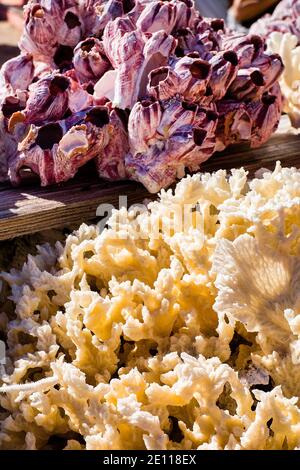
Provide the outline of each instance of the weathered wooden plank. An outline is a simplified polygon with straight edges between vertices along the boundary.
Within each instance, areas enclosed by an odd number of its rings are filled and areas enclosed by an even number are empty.
[[[155,197],[151,195],[140,185],[133,182],[119,182],[113,183],[101,181],[96,177],[92,168],[87,167],[82,173],[73,180],[61,185],[44,188],[39,187],[38,184],[24,186],[20,188],[13,188],[8,185],[0,185],[0,240],[3,240],[38,231],[88,221],[96,216],[96,209],[100,203],[109,203],[118,206],[118,199],[120,195],[127,195],[129,204],[142,201],[146,198]],[[279,134],[274,136],[269,142],[259,149],[250,149],[248,145],[239,145],[233,146],[222,153],[216,154],[202,166],[202,171],[213,171],[221,168],[225,169],[236,168],[243,166],[249,171],[251,177],[257,169],[262,167],[273,169],[277,160],[281,160],[283,166],[294,166],[300,168],[300,136]]]

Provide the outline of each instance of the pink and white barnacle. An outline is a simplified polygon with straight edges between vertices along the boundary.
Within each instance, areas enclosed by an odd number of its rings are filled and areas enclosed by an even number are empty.
[[[6,92],[10,94],[15,92],[18,90],[27,90],[29,85],[32,81],[34,74],[34,67],[31,54],[20,55],[11,59],[4,63],[0,71],[0,81],[2,78],[3,85],[6,89]],[[4,90],[0,90],[0,94],[2,94]]]
[[[93,82],[94,83],[101,78],[106,71],[111,67],[111,65],[105,53],[104,49],[103,44],[100,40],[96,38],[90,37],[81,42],[75,47],[74,52],[74,57],[73,62],[74,66],[77,76],[81,83]]]
[[[101,2],[96,1],[91,18],[85,19],[86,31],[89,35],[100,37],[109,21],[113,20],[124,15],[124,2],[121,0],[110,0]]]
[[[163,187],[167,187],[178,177],[183,176],[185,167],[193,170],[198,169],[200,164],[212,155],[215,147],[215,133],[218,117],[213,108],[202,108],[194,104],[172,99],[169,104],[163,110],[160,121],[155,133],[152,129],[152,138],[146,142],[147,146],[141,153],[135,153],[131,147],[131,151],[125,156],[126,169],[131,178],[141,182],[151,192],[157,192]]]
[[[49,123],[40,127],[32,125],[23,141],[19,145],[19,153],[10,169],[10,177],[13,184],[20,184],[20,169],[25,166],[29,168],[40,177],[42,186],[66,181],[74,176],[79,168],[88,161],[99,155],[104,147],[108,144],[110,136],[109,113],[107,107],[95,107],[78,114],[77,123],[74,116],[64,121],[59,121],[55,123]]]
[[[158,101],[144,100],[135,104],[129,115],[128,130],[130,146],[131,152],[135,155],[146,151],[155,135],[157,129],[160,123],[162,115],[162,111],[160,103]]]
[[[95,99],[98,100],[104,97],[108,98],[117,107],[121,109],[132,108],[137,100],[146,97],[149,74],[151,70],[162,65],[166,65],[169,57],[175,49],[176,45],[176,40],[171,36],[162,31],[152,34],[145,43],[142,37],[137,33],[128,31],[120,39],[118,46],[118,62],[116,65],[116,70],[110,70],[105,73],[95,86]]]
[[[65,73],[65,77],[69,80],[70,84],[67,90],[68,92],[68,111],[76,114],[82,110],[84,110],[88,108],[94,104],[93,95],[92,97],[93,90],[93,86],[90,82],[84,85],[79,82],[75,69],[72,69]]]
[[[259,97],[263,92],[266,86],[266,84],[263,73],[261,72],[259,68],[251,67],[247,69],[240,69],[234,82],[232,83],[228,93],[229,93],[230,98],[243,101],[241,100],[253,99]]]
[[[221,151],[231,144],[243,141],[248,141],[251,139],[252,125],[252,120],[246,108],[245,104],[240,102],[241,101],[227,99],[229,100],[222,100],[217,103],[217,109],[219,116],[216,134],[217,141],[216,148],[217,151]]]
[[[106,146],[96,155],[95,160],[98,175],[103,178],[113,181],[124,179],[127,175],[125,167],[125,156],[129,151],[129,145],[128,134],[126,129],[128,116],[125,111],[115,109],[111,109],[109,113],[109,121],[110,129],[109,131],[110,137]]]
[[[50,120],[55,120],[62,119],[68,108],[68,90],[70,86],[70,80],[66,77],[64,75],[54,72],[46,76],[29,86],[29,94],[25,109],[23,110],[24,120],[29,123],[40,125]]]
[[[278,126],[280,119],[282,107],[282,102],[283,98],[281,92],[279,84],[277,83],[268,91],[263,94],[260,100],[250,102],[246,105],[246,109],[252,121],[251,148],[257,148],[267,141],[276,130]]]
[[[177,8],[177,12],[175,25],[173,29],[173,32],[183,28],[190,28],[194,29],[196,25],[200,18],[198,11],[194,8],[194,2],[191,0],[171,0],[171,3],[175,4]]]
[[[118,18],[113,21],[110,21],[106,26],[103,33],[103,44],[105,53],[114,68],[116,68],[122,63],[125,58],[129,59],[134,50],[134,42],[135,38],[138,38],[138,34],[130,35],[135,32],[135,26],[131,20],[127,17],[122,18]],[[140,49],[141,38],[136,45],[136,49]]]
[[[211,68],[211,73],[207,90],[206,91],[206,95],[208,98],[208,102],[212,98],[217,101],[223,98],[226,94],[231,84],[235,79],[238,73],[238,59],[237,54],[233,51],[227,51],[223,52],[219,52],[212,56],[212,57],[209,61]]]
[[[204,44],[190,28],[181,28],[174,32],[173,34],[177,41],[177,45],[175,51],[176,57],[182,57],[190,53],[194,52],[198,52],[201,58],[208,61],[211,56]]]
[[[144,33],[154,33],[159,31],[163,31],[168,34],[170,34],[174,28],[177,20],[177,2],[152,1],[148,3],[148,4],[142,12],[138,19],[136,23],[137,29]]]
[[[260,55],[264,54],[265,43],[261,37],[256,35],[233,34],[222,36],[222,50],[229,51],[233,51],[237,54],[240,68],[248,68],[253,65],[253,61],[257,59]]]
[[[141,66],[139,73],[139,83],[137,89],[137,93],[136,98],[143,99],[147,94],[147,89],[149,81],[151,71],[162,66],[166,66],[168,62],[169,58],[173,53],[176,47],[176,41],[171,35],[167,35],[163,30],[153,34],[146,42],[144,46],[143,51],[144,60]]]
[[[283,62],[279,54],[272,54],[264,53],[257,56],[253,62],[251,67],[256,67],[262,73],[264,78],[265,86],[264,90],[268,90],[280,77],[284,69]]]
[[[23,33],[19,45],[22,52],[32,54],[33,57],[52,57],[54,53],[56,44],[57,21],[61,22],[61,16],[53,17],[51,14],[52,1],[48,4],[50,8],[45,8],[42,3],[32,0],[24,7],[25,19],[25,23]]]
[[[149,81],[147,89],[149,95],[154,99],[162,101],[167,100],[174,96],[179,92],[180,88],[180,79],[178,75],[170,66],[165,66],[152,70],[149,75]]]
[[[224,34],[224,21],[221,19],[215,19],[211,20],[206,18],[201,18],[196,22],[195,29],[195,33],[198,41],[202,41],[201,42],[205,47],[207,51],[211,51],[213,52],[222,50],[222,41]]]
[[[82,36],[83,30],[82,20],[80,18],[76,2],[69,0],[59,1],[61,0],[32,0],[25,6],[25,28],[20,43],[20,49],[31,53],[34,57],[39,56],[52,57],[57,45],[74,46],[79,42]]]
[[[14,158],[16,157],[18,148],[18,141],[24,134],[26,130],[26,126],[24,126],[22,120],[19,123],[15,122],[14,129],[10,129],[9,125],[9,121],[12,115],[20,113],[24,109],[26,102],[26,94],[20,93],[19,97],[15,95],[5,97],[2,101],[0,107],[0,182],[6,181],[8,178],[8,173],[9,167]]]
[[[177,91],[183,96],[184,100],[196,102],[199,102],[206,91],[211,75],[211,67],[210,63],[201,59],[198,53],[192,53],[180,59],[175,63],[174,72],[178,75],[180,86]]]
[[[62,21],[58,23],[57,36],[57,42],[62,45],[74,47],[82,38],[84,30],[83,20],[80,16],[76,3],[77,2],[69,1],[66,6],[66,8],[62,9]]]

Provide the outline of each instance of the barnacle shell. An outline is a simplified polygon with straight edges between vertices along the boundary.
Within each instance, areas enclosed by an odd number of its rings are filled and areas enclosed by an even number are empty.
[[[24,54],[11,59],[4,63],[0,71],[0,81],[1,87],[0,96],[4,94],[10,94],[14,93],[18,90],[27,90],[32,81],[34,74],[34,67],[31,54]]]
[[[136,24],[137,28],[144,33],[154,33],[162,30],[169,34],[171,33],[175,25],[177,18],[177,5],[171,2],[153,1],[148,4],[139,17]]]
[[[29,86],[29,94],[26,106],[23,112],[27,122],[38,125],[49,120],[57,120],[62,118],[67,110],[68,106],[68,89],[70,86],[70,80],[63,75],[62,75],[55,72],[42,78],[35,83]]]
[[[179,93],[180,79],[178,74],[169,66],[160,67],[151,71],[149,75],[149,80],[147,88],[149,95],[155,99],[162,101],[169,99],[178,93]]]
[[[134,152],[127,155],[125,159],[126,167],[133,178],[143,183],[150,192],[157,192],[167,181],[168,186],[176,177],[182,175],[185,167],[195,170],[199,167],[200,163],[206,160],[214,150],[215,144],[215,132],[217,124],[217,115],[213,109],[206,109],[177,100],[172,100],[162,111],[158,111],[160,105],[148,103],[137,105],[136,112],[138,113],[136,119],[140,119],[139,115],[144,116],[146,124],[152,112],[158,125],[150,129],[149,138],[137,141],[137,147]],[[132,142],[136,143],[134,139],[134,122],[129,122],[129,134]]]
[[[259,35],[235,33],[227,29],[223,20],[215,18],[202,18],[195,8],[192,0],[77,0],[29,0],[25,8],[25,27],[20,43],[21,55],[4,65],[1,75],[0,105],[7,97],[10,110],[3,121],[3,140],[11,145],[13,155],[11,170],[2,150],[3,174],[7,173],[14,182],[19,182],[18,164],[27,160],[35,172],[39,173],[44,184],[67,179],[73,176],[79,165],[94,157],[99,176],[113,180],[126,177],[142,181],[152,192],[167,186],[178,176],[182,176],[186,168],[193,171],[214,152],[241,140],[249,141],[253,147],[262,144],[276,128],[283,102],[277,84],[283,70],[282,61],[277,54],[266,51],[264,40]],[[93,157],[83,128],[70,129],[76,125],[85,126],[85,113],[93,107],[105,107],[109,113],[109,124],[99,134],[98,144],[93,145],[99,150]],[[46,125],[54,140],[50,148],[40,148],[33,139],[32,149],[25,147],[24,134],[32,124],[42,134]],[[74,166],[67,165],[58,173],[59,162],[67,159],[67,148],[73,149],[78,153]],[[298,0],[283,0],[290,6],[291,27],[297,28]],[[278,22],[285,20],[283,9],[276,9],[275,14]],[[15,99],[22,101],[22,105],[13,109]],[[33,138],[33,132],[28,132],[27,139]],[[100,142],[105,135],[105,145]]]
[[[19,145],[19,154],[11,170],[10,176],[13,183],[18,182],[19,178],[19,171],[22,166],[27,166],[40,176],[42,185],[47,185],[64,181],[75,175],[79,167],[99,154],[104,147],[108,144],[110,136],[109,129],[109,113],[107,108],[103,107],[94,107],[77,114],[77,119],[73,117],[68,120],[55,123],[50,123],[40,127],[32,125],[28,134],[25,138]]]
[[[225,52],[220,52],[215,54],[209,61],[211,68],[211,74],[209,82],[209,89],[211,94],[207,93],[206,89],[206,94],[217,100],[222,99],[225,95],[230,87],[231,83],[236,79],[238,72],[238,59],[237,54],[233,51],[227,51]]]
[[[124,179],[127,175],[125,165],[125,156],[129,151],[129,146],[128,135],[124,123],[124,119],[126,122],[126,115],[121,111],[112,109],[109,114],[109,125],[110,125],[108,142],[98,154],[95,159],[96,167],[100,177],[110,180],[115,180]]]
[[[299,23],[300,9],[300,5],[299,0],[282,0],[277,6],[271,15],[268,14],[261,18],[251,26],[250,31],[255,34],[259,34],[266,38],[275,31],[284,34],[289,33],[297,37],[298,44],[300,40],[300,27]]]
[[[275,84],[268,92],[264,93],[259,101],[250,102],[246,107],[247,110],[253,123],[252,127],[251,144],[252,148],[258,147],[269,139],[273,132],[275,132],[278,126],[281,114],[283,100],[279,84]]]
[[[175,73],[178,75],[180,85],[179,92],[181,93],[185,100],[190,101],[198,102],[205,93],[211,76],[211,66],[208,62],[201,59],[201,58],[187,56],[178,60],[175,65],[174,68]]]
[[[130,114],[129,118],[128,129],[131,152],[135,155],[136,154],[144,152],[148,149],[149,143],[153,139],[161,119],[162,113],[161,107],[158,101],[148,101],[142,101],[135,104]]]
[[[251,66],[254,60],[262,54],[264,54],[264,42],[262,38],[257,35],[253,35],[236,34],[234,35],[222,36],[222,47],[224,50],[236,52],[239,62],[239,68],[247,68]]]
[[[217,105],[219,116],[217,131],[217,150],[221,151],[222,150],[232,143],[243,141],[247,141],[251,139],[252,124],[250,116],[246,109],[245,104],[241,104],[239,101],[229,100],[219,101]]]
[[[76,5],[71,0],[67,0],[62,2],[58,0],[31,0],[25,7],[25,27],[19,44],[21,51],[29,53],[35,58],[45,58],[53,56],[58,45],[70,46],[74,47],[80,40],[83,33],[83,23]]]
[[[266,84],[264,76],[260,69],[255,67],[251,67],[247,69],[240,69],[234,82],[231,86],[229,90],[230,97],[239,100],[252,99],[262,94],[265,88]]]
[[[103,45],[101,41],[96,38],[91,37],[81,42],[75,47],[74,52],[74,57],[73,62],[75,70],[80,82],[85,83],[90,81],[94,82],[100,78],[110,67],[110,63],[105,54]]]

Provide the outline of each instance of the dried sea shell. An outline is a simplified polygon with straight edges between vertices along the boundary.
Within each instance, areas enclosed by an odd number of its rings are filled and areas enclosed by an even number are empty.
[[[32,124],[26,137],[19,145],[19,153],[10,170],[10,178],[13,184],[20,182],[19,170],[24,166],[28,167],[40,177],[42,186],[65,181],[76,174],[78,168],[99,154],[109,141],[110,136],[109,113],[107,107],[93,107],[66,120],[48,124],[38,127]]]

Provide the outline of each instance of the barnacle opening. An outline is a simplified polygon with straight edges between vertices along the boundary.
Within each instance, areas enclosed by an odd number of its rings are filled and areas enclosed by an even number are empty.
[[[140,102],[143,107],[145,108],[150,107],[153,103],[150,99],[148,100],[143,100]]]
[[[237,52],[231,51],[226,51],[223,55],[224,60],[231,63],[233,66],[237,66],[238,64],[238,57],[236,53]]]
[[[260,50],[263,46],[263,41],[261,37],[257,35],[251,35],[249,39],[251,44],[253,45],[256,52]]]
[[[127,111],[119,108],[115,108],[114,110],[116,114],[121,121],[125,129],[127,130],[128,127],[129,113],[125,112]]]
[[[206,79],[208,76],[210,72],[211,67],[209,63],[205,61],[201,60],[195,60],[189,67],[191,75],[195,78],[198,79]]]
[[[60,93],[65,92],[68,88],[70,84],[69,79],[65,77],[60,75],[61,76],[55,76],[51,81],[49,88],[51,95],[55,96],[59,94]]]
[[[43,126],[39,129],[38,134],[36,140],[36,144],[42,148],[44,150],[51,150],[55,144],[59,143],[63,135],[63,133],[62,129],[60,125],[56,123],[51,123]]]
[[[151,72],[150,81],[150,86],[152,87],[158,86],[159,83],[167,78],[169,71],[168,67],[162,67],[159,69],[155,70]]]
[[[267,106],[270,106],[276,102],[276,96],[274,95],[268,94],[266,94],[262,96],[262,103]]]
[[[84,51],[89,52],[91,51],[95,44],[95,39],[93,38],[89,38],[84,41],[83,41],[81,45],[81,49]]]
[[[177,46],[175,50],[175,55],[178,57],[184,57],[185,53],[184,54],[184,49],[179,46]]]
[[[92,83],[89,83],[86,88],[87,93],[91,94],[92,96],[94,93],[94,87]]]
[[[207,97],[212,96],[213,94],[212,88],[209,86],[207,86],[204,96]]]
[[[216,121],[218,119],[218,115],[215,111],[209,110],[206,112],[206,116],[209,121]]]
[[[181,0],[182,2],[186,4],[187,7],[192,8],[193,6],[193,2],[190,0]]]
[[[16,112],[23,110],[25,106],[20,103],[20,100],[14,97],[7,97],[4,101],[1,107],[2,112],[5,118],[9,118]]]
[[[189,35],[191,31],[187,28],[180,28],[182,29],[178,29],[175,33],[174,36],[177,37],[181,36],[184,37]]]
[[[263,75],[259,70],[256,70],[252,72],[250,76],[252,81],[256,86],[260,87],[265,85],[265,81]]]
[[[197,104],[193,103],[188,103],[190,102],[183,101],[182,104],[182,108],[188,111],[196,112],[197,110],[197,106],[198,108]]]
[[[211,28],[215,31],[223,30],[224,32],[224,25],[225,27],[224,20],[222,19],[215,19],[211,21]]]
[[[44,17],[44,11],[42,7],[38,4],[34,6],[31,11],[31,15],[32,17],[40,19]]]
[[[207,132],[203,129],[198,128],[194,128],[193,131],[193,137],[194,141],[197,146],[201,146],[203,143],[207,135]]]
[[[85,119],[86,122],[90,122],[97,127],[101,128],[106,125],[109,124],[109,114],[107,108],[103,107],[94,107],[94,108],[87,112]]]
[[[58,66],[62,66],[62,65],[67,63],[71,63],[73,58],[73,48],[69,46],[61,45],[59,45],[54,55],[54,63]]]
[[[124,14],[125,14],[129,12],[133,9],[135,5],[135,1],[133,0],[123,0],[123,8]]]
[[[192,52],[186,55],[189,57],[192,58],[200,58],[200,56],[199,52],[195,51]]]
[[[64,19],[64,20],[67,25],[69,29],[73,29],[76,27],[81,26],[81,24],[77,15],[73,14],[75,13],[69,11],[66,15]]]

